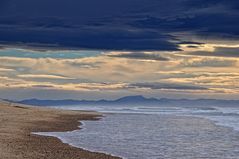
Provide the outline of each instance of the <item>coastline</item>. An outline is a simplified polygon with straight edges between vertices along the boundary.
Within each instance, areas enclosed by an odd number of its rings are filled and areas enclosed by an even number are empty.
[[[214,158],[223,159],[227,158],[236,159],[238,158],[238,138],[239,140],[238,132],[234,131],[230,128],[217,125],[212,121],[208,119],[190,116],[164,115],[130,114],[122,114],[118,113],[118,114],[109,115],[105,114],[106,117],[99,122],[97,121],[83,121],[84,125],[82,130],[77,130],[73,132],[65,133],[47,133],[44,135],[54,136],[59,138],[63,141],[77,147],[83,147],[91,151],[101,152],[103,153],[107,152],[113,155],[120,156],[123,158],[132,158],[136,159],[141,158],[163,158],[167,159],[174,158],[183,159],[188,158]],[[121,135],[112,132],[119,132],[120,131]],[[131,130],[129,125],[134,125]],[[151,136],[148,139],[147,136]],[[116,143],[113,145],[110,143]]]
[[[0,130],[0,158],[9,159],[75,159],[119,159],[119,157],[116,157],[102,153],[92,152],[80,148],[76,148],[64,143],[62,143],[60,139],[53,137],[49,137],[32,134],[32,132],[59,132],[72,131],[78,129],[80,124],[79,120],[98,120],[96,119],[102,115],[96,112],[78,111],[69,111],[53,109],[27,106],[22,106],[17,104],[1,103],[0,101],[0,123],[1,121]]]

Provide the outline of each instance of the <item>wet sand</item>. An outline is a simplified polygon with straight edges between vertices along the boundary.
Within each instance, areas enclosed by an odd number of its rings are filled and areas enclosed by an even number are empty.
[[[67,144],[62,143],[59,139],[52,137],[45,137],[32,134],[30,132],[54,132],[71,131],[77,129],[80,124],[78,121],[81,120],[97,120],[97,118],[101,116],[99,113],[78,111],[71,111],[59,110],[44,108],[23,106],[15,104],[0,102],[0,158],[3,159],[115,159],[119,158],[108,155],[100,153],[92,152],[78,148],[73,147]]]

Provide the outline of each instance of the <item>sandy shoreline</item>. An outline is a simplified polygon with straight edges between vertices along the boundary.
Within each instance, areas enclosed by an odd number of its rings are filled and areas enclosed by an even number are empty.
[[[71,146],[63,143],[59,139],[52,137],[47,137],[31,134],[31,132],[43,132],[70,131],[78,129],[79,124],[78,120],[97,120],[97,117],[101,117],[99,113],[90,112],[72,111],[67,111],[44,108],[40,108],[20,106],[12,103],[10,107],[8,103],[0,103],[0,158],[9,159],[114,159],[119,158],[104,154],[92,152],[77,148]]]

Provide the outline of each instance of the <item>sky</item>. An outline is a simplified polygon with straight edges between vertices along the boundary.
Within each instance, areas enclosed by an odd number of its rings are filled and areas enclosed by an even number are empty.
[[[238,99],[239,95],[239,20],[239,1],[235,0],[120,0],[103,0],[99,1],[93,0],[84,1],[79,0],[0,0],[0,98],[4,98],[18,100],[31,98],[48,99],[114,99],[129,95],[143,95],[147,97],[166,98],[204,98],[227,99]]]

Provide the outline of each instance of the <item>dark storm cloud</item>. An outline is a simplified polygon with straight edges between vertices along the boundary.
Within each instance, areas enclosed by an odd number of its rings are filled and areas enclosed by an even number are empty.
[[[161,0],[120,0],[116,1],[108,0],[89,0],[85,1],[81,0],[34,0],[1,0],[0,5],[0,43],[6,45],[13,45],[33,47],[51,49],[91,49],[116,50],[178,50],[178,46],[182,37],[171,36],[176,32],[186,32],[201,36],[221,38],[239,38],[239,23],[238,19],[239,13],[239,2],[236,0]]]
[[[144,88],[157,89],[161,89],[178,90],[208,90],[208,88],[197,86],[183,84],[167,83],[163,83],[156,82],[152,83],[137,83],[129,85],[132,87],[139,88]]]
[[[115,54],[111,54],[107,56],[112,57],[125,58],[132,59],[147,60],[163,61],[169,61],[169,59],[158,54],[153,54],[141,53],[135,52],[133,53],[129,53]]]
[[[193,45],[201,45],[206,44],[201,42],[185,41],[182,41],[177,44]]]
[[[144,30],[132,31],[126,29],[114,28],[91,28],[67,29],[63,28],[59,29],[44,29],[40,28],[28,29],[23,29],[15,28],[12,30],[4,30],[0,29],[1,38],[0,38],[3,44],[9,44],[21,46],[26,44],[30,47],[34,47],[35,44],[38,44],[37,47],[42,46],[42,47],[46,46],[46,49],[90,49],[113,50],[178,50],[176,44],[171,43],[168,41],[172,37],[168,35],[163,35],[157,32],[153,31],[142,31]]]

